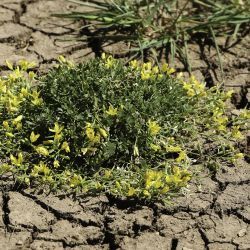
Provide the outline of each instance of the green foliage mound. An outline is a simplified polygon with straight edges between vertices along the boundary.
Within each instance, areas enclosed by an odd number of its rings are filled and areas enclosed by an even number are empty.
[[[59,58],[60,64],[38,79],[30,69],[33,65],[22,60],[14,69],[13,64],[7,63],[12,72],[0,80],[0,119],[1,157],[3,161],[0,166],[0,174],[10,173],[17,180],[27,185],[43,185],[52,189],[74,189],[81,192],[105,191],[114,195],[152,199],[166,199],[188,187],[191,176],[191,165],[204,162],[210,166],[216,166],[222,162],[233,163],[244,155],[233,147],[243,138],[242,131],[247,129],[246,119],[249,119],[249,112],[244,110],[236,117],[227,116],[225,103],[232,93],[213,88],[208,90],[192,76],[187,82],[180,75],[173,77],[174,70],[167,65],[157,66],[149,62],[141,64],[134,60],[127,67],[120,61],[104,54],[101,59],[96,59],[76,66],[62,57]],[[216,145],[209,149],[210,144]]]

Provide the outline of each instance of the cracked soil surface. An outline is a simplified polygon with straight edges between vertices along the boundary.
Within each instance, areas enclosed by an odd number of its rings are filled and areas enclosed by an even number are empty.
[[[215,174],[211,175],[202,171],[201,177],[190,184],[189,191],[186,196],[175,198],[172,205],[166,206],[156,204],[146,205],[124,200],[118,200],[105,195],[93,196],[77,196],[61,194],[56,195],[48,194],[33,190],[17,190],[12,182],[1,177],[0,182],[0,250],[30,249],[53,249],[96,250],[100,249],[147,250],[200,250],[204,249],[215,250],[245,250],[250,249],[250,177],[249,164],[243,160],[237,167],[224,166]],[[6,72],[5,59],[14,62],[24,58],[38,63],[37,72],[42,72],[49,68],[61,54],[77,62],[98,55],[94,43],[81,43],[70,41],[60,41],[61,37],[77,32],[81,25],[68,20],[59,19],[49,16],[54,12],[63,12],[75,9],[74,5],[63,0],[0,0],[0,69],[2,74]],[[222,50],[222,59],[225,75],[225,88],[235,90],[232,107],[234,113],[250,101],[249,79],[250,59],[250,36],[246,35],[231,47]],[[195,75],[212,85],[219,81],[221,76],[218,65],[218,59],[214,47],[190,44],[190,62]],[[103,50],[115,53],[120,47],[107,45]],[[248,135],[244,151],[249,154],[250,150],[250,135]],[[174,66],[180,71],[185,67],[178,60]],[[219,45],[223,48],[224,41],[218,40]]]

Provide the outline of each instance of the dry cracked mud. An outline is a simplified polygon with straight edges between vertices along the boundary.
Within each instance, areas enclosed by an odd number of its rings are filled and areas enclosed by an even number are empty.
[[[52,249],[97,250],[101,249],[146,250],[160,249],[179,250],[245,250],[250,249],[250,174],[248,162],[243,162],[235,167],[224,166],[215,174],[203,173],[199,180],[193,180],[186,195],[174,199],[172,204],[165,206],[157,203],[147,205],[125,200],[116,199],[107,195],[91,196],[57,194],[42,194],[35,190],[17,190],[14,183],[1,177],[0,182],[0,249],[6,250],[27,249]],[[66,20],[59,20],[49,15],[54,12],[62,12],[74,9],[74,4],[60,0],[0,0],[0,69],[2,75],[6,72],[5,59],[14,62],[24,58],[38,63],[37,71],[42,72],[49,68],[61,54],[77,62],[96,56],[98,52],[94,43],[82,43],[71,41],[61,41],[68,35],[78,32],[81,24]],[[234,112],[243,107],[250,99],[249,81],[250,58],[250,36],[246,34],[243,38],[236,41],[233,46],[223,49],[224,40],[217,41],[221,47],[225,82],[224,86],[228,89],[233,88],[236,92],[233,100],[235,107]],[[190,60],[194,74],[211,85],[222,80],[215,49],[206,45],[198,44],[189,45]],[[116,53],[122,48],[123,44],[112,46],[108,45],[103,47],[104,51]],[[174,65],[178,71],[184,70],[183,64],[177,60]],[[245,151],[249,153],[250,139],[250,134],[247,139]]]

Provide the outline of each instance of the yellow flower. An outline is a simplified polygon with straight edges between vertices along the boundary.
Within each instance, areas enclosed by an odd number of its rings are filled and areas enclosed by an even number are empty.
[[[17,130],[21,130],[22,128],[22,123],[20,122],[16,124],[16,128]]]
[[[230,99],[231,98],[233,93],[234,93],[234,90],[229,90],[229,91],[225,93],[225,99]]]
[[[87,123],[85,132],[87,137],[92,144],[99,143],[100,143],[101,138],[99,133],[95,133],[95,131],[92,124],[91,123]],[[102,135],[106,135],[105,133]],[[104,132],[103,130],[102,132]]]
[[[162,72],[164,72],[165,74],[165,71],[166,73],[169,68],[169,65],[166,63],[165,62],[162,66],[162,70],[161,68]]]
[[[115,60],[112,56],[108,56],[108,58],[107,58],[105,63],[105,67],[109,69],[110,68],[114,65],[115,61]]]
[[[20,65],[23,70],[27,70],[28,69],[36,66],[36,63],[32,62],[29,62],[23,59],[21,59],[20,61],[19,59],[18,65]]]
[[[54,140],[56,141],[60,141],[60,140],[62,137],[62,133],[58,133],[60,134],[56,133],[54,136]]]
[[[110,170],[105,170],[104,173],[105,178],[110,178],[112,175],[112,171]]]
[[[166,151],[172,153],[178,153],[182,151],[181,147],[177,146],[168,145],[170,146],[166,146]]]
[[[162,79],[163,78],[163,74],[158,74],[158,79]]]
[[[53,165],[56,169],[57,168],[61,165],[60,164],[58,160],[54,160]]]
[[[70,180],[70,187],[74,188],[81,185],[82,181],[82,177],[80,175],[74,174]]]
[[[47,141],[43,141],[44,146],[45,145],[49,145],[53,144],[54,141],[52,140],[45,140]]]
[[[21,165],[23,162],[23,156],[21,152],[19,154],[18,152],[18,157],[17,158],[12,155],[11,153],[10,158],[12,164],[17,166],[21,166]]]
[[[151,149],[155,151],[158,151],[162,148],[160,146],[152,143],[151,142],[150,147]]]
[[[10,128],[9,125],[8,121],[3,121],[3,127],[7,130]]]
[[[28,94],[28,89],[23,87],[22,86],[21,93],[23,97],[27,97],[29,93]]]
[[[46,156],[50,155],[49,154],[49,152],[45,147],[41,146],[36,146],[38,147],[35,147],[36,152],[41,155]]]
[[[191,179],[191,175],[186,169],[182,170],[179,167],[175,166],[173,167],[172,168],[172,172],[173,174],[165,177],[165,180],[168,186],[182,187],[186,186],[188,181]]]
[[[30,140],[32,144],[33,143],[36,142],[39,137],[40,137],[40,134],[38,134],[36,135],[33,131],[30,136]]]
[[[54,128],[53,129],[49,129],[50,132],[53,132],[57,134],[61,133],[64,127],[59,125],[56,121],[54,124]]]
[[[93,128],[91,127],[86,127],[86,134],[89,140],[92,141],[93,141],[95,136],[95,132]]]
[[[31,102],[36,106],[38,106],[42,104],[43,100],[43,99],[39,97],[40,93],[41,92],[37,92],[36,90],[33,90],[31,94],[30,94],[33,99]]]
[[[15,125],[20,122],[23,118],[22,114],[21,116],[20,114],[19,116],[14,119],[13,119],[12,123],[14,124],[12,125]]]
[[[226,131],[226,126],[225,125],[221,125],[221,124],[217,126],[217,130],[220,131]]]
[[[101,57],[104,61],[106,58],[106,54],[104,52],[101,54]]]
[[[183,151],[182,150],[179,154],[178,158],[176,158],[176,162],[178,162],[185,161],[187,158],[187,156],[185,152]]]
[[[163,184],[162,179],[163,175],[164,175],[162,171],[160,171],[148,170],[145,175],[145,188],[148,189],[152,187],[157,189],[161,187]]]
[[[151,73],[146,71],[141,71],[141,78],[142,80],[146,80],[150,79],[151,75]]]
[[[55,141],[59,141],[62,137],[62,133],[61,133],[64,128],[64,126],[60,126],[57,122],[54,123],[54,127],[53,129],[49,129],[49,131],[55,133],[54,138]]]
[[[14,137],[14,134],[10,132],[6,132],[5,135],[9,137]]]
[[[180,168],[177,166],[173,166],[172,169],[173,174],[179,176],[181,172]]]
[[[234,155],[235,160],[236,159],[240,159],[244,158],[244,154],[242,153],[238,153]]]
[[[158,66],[154,66],[152,69],[152,73],[157,74],[159,73],[159,69]]]
[[[161,191],[162,194],[165,194],[170,190],[169,186],[165,185],[163,189]]]
[[[102,189],[102,184],[101,183],[97,181],[96,183],[95,181],[95,187],[98,191],[98,189]]]
[[[228,117],[227,116],[223,116],[222,113],[220,113],[216,111],[215,110],[213,117],[214,122],[218,124],[219,125],[226,125],[228,120]]]
[[[154,73],[152,71],[152,66],[151,62],[147,62],[149,63],[144,63],[142,67],[141,74],[141,79],[143,80],[147,80],[154,76]]]
[[[71,151],[70,150],[68,142],[64,141],[61,147],[62,150],[66,150],[64,151],[67,152],[67,153]]]
[[[150,62],[146,62],[148,63],[144,63],[142,67],[144,71],[151,71],[152,67],[152,63]]]
[[[149,191],[148,190],[144,190],[143,192],[144,196],[149,197],[150,195]]]
[[[108,136],[108,135],[105,129],[101,128],[99,128],[100,134],[105,138],[109,137]]]
[[[239,130],[239,126],[234,126],[232,129],[232,137],[236,139],[243,139],[244,137],[240,131]]]
[[[36,64],[35,62],[29,62],[25,60],[21,60],[17,63],[21,66],[21,69],[25,71],[31,68],[33,68],[37,65]]]
[[[60,63],[66,63],[66,58],[64,56],[60,55],[59,55],[57,59]]]
[[[148,126],[149,134],[153,136],[157,134],[161,129],[161,128],[157,123],[157,122],[149,120],[147,124]]]
[[[116,116],[118,113],[118,109],[113,107],[111,104],[109,107],[109,110],[105,112],[109,115],[112,116]]]
[[[173,74],[175,71],[175,69],[168,67],[170,66],[166,63],[163,64],[161,69],[163,73],[167,73],[169,75]]]
[[[237,153],[231,157],[231,162],[234,163],[239,159],[243,159],[244,158],[244,154],[242,153]]]
[[[117,189],[120,190],[122,189],[121,185],[119,181],[116,181],[115,184]]]
[[[39,165],[34,165],[33,169],[31,173],[31,175],[35,177],[38,176],[39,173],[46,175],[45,176],[49,175],[51,171],[48,167],[44,162],[40,162]]]
[[[193,97],[195,95],[195,91],[192,89],[188,89],[187,91],[187,95],[191,97]]]
[[[130,187],[127,194],[129,196],[133,196],[136,192],[136,190],[132,187]]]
[[[245,109],[246,110],[243,110],[240,114],[240,118],[246,119],[250,119],[250,111]]]
[[[131,68],[133,69],[137,69],[139,65],[138,66],[138,61],[136,60],[131,60],[133,61],[129,61],[131,62],[129,63]]]
[[[28,74],[29,77],[32,81],[36,76],[36,74],[32,71],[31,70]]]

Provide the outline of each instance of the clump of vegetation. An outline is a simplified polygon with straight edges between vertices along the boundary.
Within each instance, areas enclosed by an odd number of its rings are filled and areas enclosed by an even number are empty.
[[[53,190],[65,190],[72,189],[82,192],[95,192],[104,191],[114,195],[147,199],[168,199],[173,195],[180,193],[187,187],[192,175],[192,165],[206,162],[210,166],[216,166],[222,163],[233,164],[237,159],[245,157],[235,146],[243,137],[243,131],[248,129],[249,124],[245,121],[250,118],[249,111],[244,110],[236,117],[228,117],[225,103],[231,96],[232,92],[225,92],[216,87],[208,89],[193,76],[188,80],[184,80],[181,75],[173,76],[174,70],[166,64],[159,66],[149,62],[141,64],[135,60],[126,67],[122,61],[103,54],[101,59],[95,59],[83,64],[75,65],[61,57],[59,58],[60,64],[51,70],[44,76],[38,77],[30,70],[34,65],[23,60],[15,68],[11,63],[7,64],[12,73],[0,79],[0,156],[2,160],[0,167],[0,174],[11,173],[17,181],[31,186],[44,185]]]
[[[216,36],[230,37],[232,42],[249,29],[250,17],[250,5],[248,0],[218,0],[214,1],[208,0],[189,0],[185,1],[175,0],[150,0],[138,0],[134,1],[128,0],[103,1],[93,0],[88,1],[82,0],[67,0],[82,6],[87,7],[88,11],[77,11],[69,13],[58,14],[55,16],[78,20],[82,20],[86,21],[86,26],[91,32],[81,37],[80,40],[96,39],[114,41],[128,41],[131,47],[131,51],[141,55],[148,51],[153,51],[156,56],[155,50],[160,50],[167,47],[167,53],[171,53],[172,59],[177,54],[188,62],[187,51],[187,44],[200,37],[201,38],[210,38],[214,43],[218,53],[219,53],[218,47],[216,41]]]

